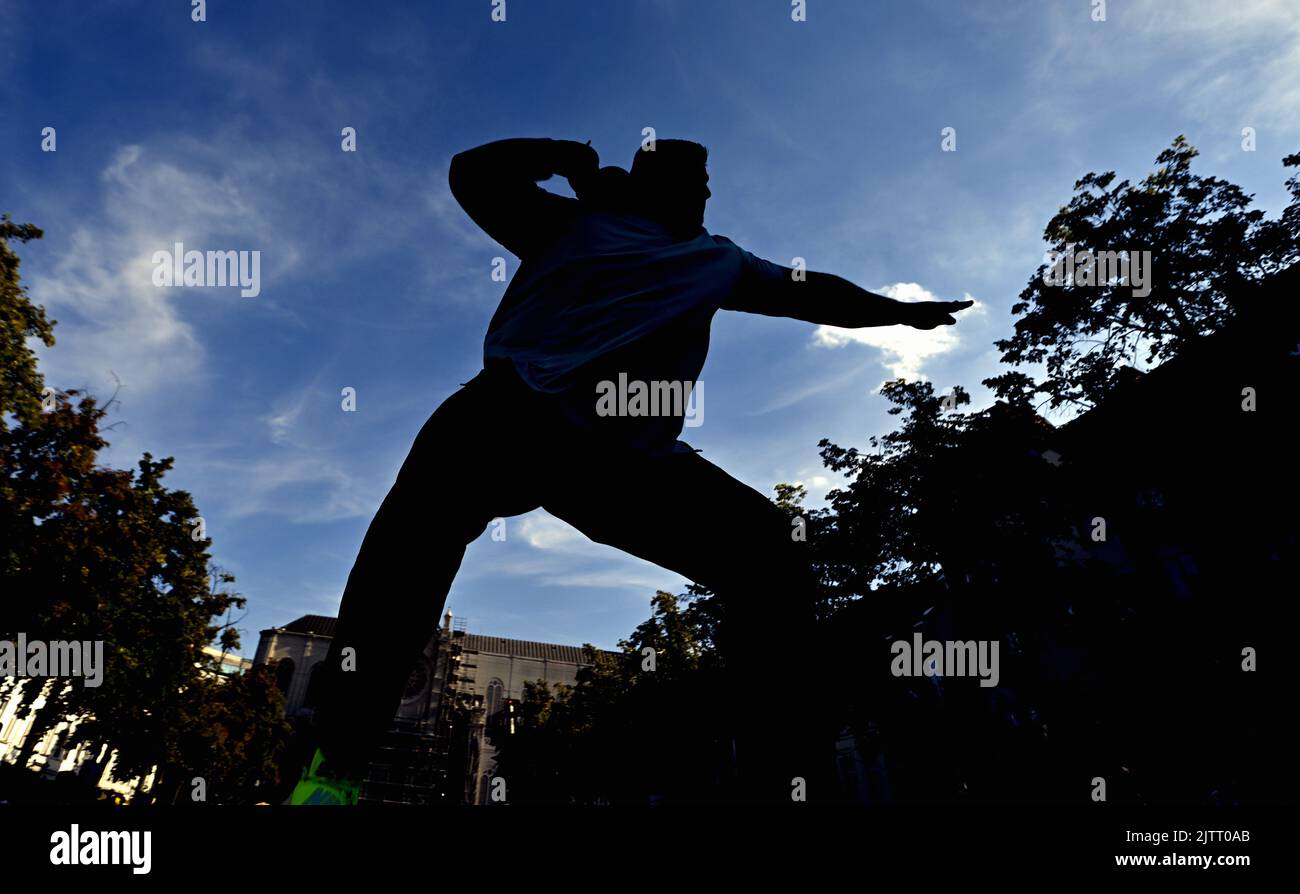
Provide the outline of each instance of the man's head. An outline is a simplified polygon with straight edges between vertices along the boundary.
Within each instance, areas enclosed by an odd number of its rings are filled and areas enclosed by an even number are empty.
[[[708,188],[707,149],[699,143],[675,139],[660,139],[653,142],[653,152],[641,147],[635,155],[631,167],[631,184],[638,210],[682,236],[694,235],[703,225],[705,204],[711,193]]]

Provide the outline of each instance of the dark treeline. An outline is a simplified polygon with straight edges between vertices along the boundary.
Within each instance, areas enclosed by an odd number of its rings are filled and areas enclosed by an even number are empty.
[[[861,449],[820,442],[824,466],[847,477],[821,510],[804,510],[802,489],[778,485],[776,502],[806,525],[808,549],[820,573],[821,636],[813,643],[783,639],[779,606],[771,617],[771,670],[828,690],[845,733],[841,764],[848,798],[869,802],[1054,802],[1255,803],[1293,799],[1285,714],[1294,699],[1286,664],[1296,617],[1293,598],[1296,489],[1287,422],[1300,359],[1297,308],[1300,177],[1287,180],[1293,201],[1278,218],[1267,221],[1238,186],[1191,171],[1196,152],[1180,136],[1139,184],[1117,181],[1113,172],[1087,175],[1043,234],[1051,249],[1080,263],[1103,251],[1151,252],[1150,283],[1060,281],[1045,262],[1014,304],[1015,334],[997,343],[1008,370],[984,381],[998,401],[976,413],[963,387],[940,393],[928,382],[893,381],[882,390],[899,425]],[[726,617],[707,590],[656,595],[651,617],[623,642],[618,659],[595,651],[575,687],[531,686],[515,712],[515,734],[497,733],[498,773],[510,781],[510,801],[601,803],[702,800],[728,769],[727,734],[716,719],[725,698],[713,636]],[[894,676],[892,641],[987,641],[999,644],[996,686],[956,676]],[[656,650],[656,671],[646,670],[645,649]]]

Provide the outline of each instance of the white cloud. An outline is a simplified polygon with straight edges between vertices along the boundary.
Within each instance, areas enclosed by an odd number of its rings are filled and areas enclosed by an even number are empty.
[[[284,241],[250,197],[268,192],[227,176],[215,177],[154,157],[140,145],[120,148],[101,173],[101,211],[75,227],[68,238],[68,246],[51,271],[32,276],[31,295],[58,321],[56,350],[42,349],[41,364],[53,383],[66,387],[89,385],[95,391],[109,391],[110,369],[134,398],[164,387],[188,384],[202,371],[206,353],[201,339],[181,314],[181,300],[243,301],[236,290],[187,290],[154,287],[152,254],[182,241],[188,248],[261,249],[273,260],[262,268],[263,281],[296,263],[298,252]]]
[[[834,487],[841,487],[845,483],[842,477],[834,479],[824,474],[813,474],[797,480],[793,484],[804,486],[806,495],[803,505],[807,508],[813,508],[818,501],[823,501],[827,493]]]
[[[579,531],[566,523],[540,511],[535,511],[522,517],[518,523],[520,535],[528,545],[536,549],[563,552],[589,552],[585,547],[592,545],[591,541]]]
[[[183,321],[167,291],[151,285],[151,255],[162,243],[138,231],[112,233],[112,226],[77,228],[70,237],[68,250],[50,275],[33,275],[31,295],[57,321],[55,350],[42,349],[41,365],[50,381],[64,387],[90,386],[92,392],[108,392],[112,371],[133,395],[145,394],[165,382],[179,383],[189,379],[200,369],[205,351],[190,325]]]
[[[862,344],[879,349],[883,355],[882,362],[890,369],[892,377],[913,381],[925,378],[922,368],[929,359],[955,351],[962,343],[952,326],[943,326],[930,330],[921,330],[903,326],[873,327],[851,329],[822,325],[813,332],[814,343],[818,346],[835,348],[850,344]],[[873,290],[881,294],[903,301],[934,301],[939,299],[919,284],[903,282]],[[985,307],[978,303],[962,313],[982,312]],[[962,300],[972,300],[968,293]]]
[[[657,589],[673,589],[682,579],[680,575],[605,544],[596,543],[572,526],[540,509],[520,517],[517,528],[508,528],[507,543],[516,533],[531,549],[528,554],[492,561],[491,572],[527,578],[542,586],[629,589],[651,593]]]

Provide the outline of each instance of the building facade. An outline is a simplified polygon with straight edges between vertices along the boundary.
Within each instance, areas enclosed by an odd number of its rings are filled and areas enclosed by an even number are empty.
[[[445,803],[489,804],[495,751],[490,730],[503,718],[511,702],[522,699],[524,683],[543,679],[549,684],[573,685],[584,662],[582,648],[468,633],[464,621],[448,612],[412,670],[391,726],[371,764],[361,793],[362,802],[420,804]],[[286,698],[286,717],[295,724],[308,723],[316,705],[320,668],[329,651],[338,621],[334,617],[306,615],[283,627],[262,631],[254,664],[274,664],[277,683]]]

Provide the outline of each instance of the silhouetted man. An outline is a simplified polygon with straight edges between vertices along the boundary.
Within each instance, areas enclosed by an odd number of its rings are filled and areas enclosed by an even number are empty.
[[[365,537],[345,590],[315,722],[327,768],[334,776],[355,778],[362,775],[370,751],[393,717],[408,675],[433,633],[466,548],[495,519],[542,508],[591,537],[679,573],[714,591],[724,607],[718,645],[732,683],[717,701],[730,720],[740,779],[732,798],[788,803],[800,777],[810,801],[827,800],[834,787],[833,734],[814,666],[813,581],[804,543],[794,541],[789,520],[767,497],[720,470],[679,439],[683,415],[604,415],[597,407],[597,382],[695,383],[706,358],[711,318],[720,307],[849,328],[901,324],[927,329],[955,322],[951,314],[972,302],[904,303],[866,291],[834,275],[812,272],[797,282],[792,269],[759,258],[702,227],[708,191],[707,151],[698,143],[667,139],[637,152],[630,173],[601,167],[590,145],[549,139],[507,139],[460,153],[450,163],[451,192],[475,223],[522,261],[488,327],[482,371],[444,402],[426,422]],[[560,197],[536,185],[556,174],[568,179],[578,199]],[[355,670],[339,671],[344,648],[355,649]]]

